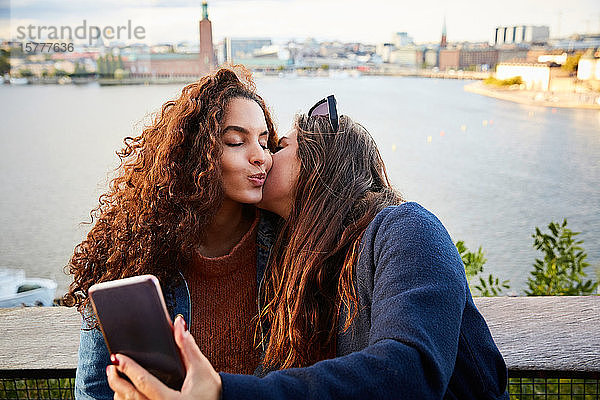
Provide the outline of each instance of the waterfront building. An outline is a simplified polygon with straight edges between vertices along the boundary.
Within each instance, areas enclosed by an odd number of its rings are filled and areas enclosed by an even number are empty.
[[[600,81],[600,52],[596,52],[590,49],[581,57],[578,63],[577,76],[577,80],[588,81]]]
[[[376,46],[375,54],[380,57],[383,62],[388,63],[395,64],[399,66],[411,68],[420,67],[423,63],[423,53],[420,47],[415,45],[412,37],[409,36],[407,32],[397,32],[392,35],[392,41],[388,43],[381,43]]]
[[[546,44],[549,39],[549,26],[519,25],[517,26],[512,26],[498,27],[495,29],[494,42],[494,46],[500,46],[506,44]]]
[[[286,67],[292,62],[291,53],[287,48],[272,44],[271,39],[263,38],[234,38],[226,37],[219,48],[219,61],[235,64],[242,64],[251,69],[258,69],[262,70],[275,69]]]
[[[272,40],[265,38],[236,38],[226,37],[223,42],[222,53],[223,51],[222,58],[224,62],[233,63],[243,63],[243,60],[251,58],[258,52],[259,52],[264,48],[268,48],[272,46]]]
[[[400,48],[414,44],[413,38],[409,36],[407,32],[397,32],[392,35],[392,44],[398,48]]]
[[[453,69],[484,71],[494,68],[498,61],[498,50],[486,44],[470,44],[468,45],[460,45],[452,48],[440,49],[439,58],[439,68],[443,71]]]
[[[432,68],[437,67],[439,49],[438,45],[420,45],[416,53],[417,55],[417,68]]]
[[[423,50],[423,66],[426,68],[438,67],[439,48],[428,47]]]
[[[207,73],[206,65],[200,62],[198,54],[189,54],[165,53],[163,54],[142,54],[129,56],[123,63],[125,68],[129,70],[133,77],[145,77],[149,76],[159,78],[166,78],[187,77],[192,78],[201,76]]]
[[[528,62],[528,54],[529,50],[522,46],[503,46],[497,49],[498,53],[497,59],[497,63],[510,62]]]
[[[399,47],[391,51],[390,56],[389,62],[404,67],[413,68],[420,67],[422,63],[418,59],[419,48],[414,45],[409,45],[405,46]]]
[[[390,62],[390,58],[391,54],[395,47],[393,43],[378,43],[375,51],[377,55],[381,57],[382,61],[386,63]]]
[[[448,49],[440,49],[439,56],[439,69],[443,71],[454,69],[458,69],[460,65],[460,49],[456,48],[452,48]]]
[[[216,61],[212,39],[212,27],[211,22],[208,18],[208,10],[207,1],[202,2],[202,18],[199,22],[199,52],[189,52],[187,51],[183,53],[175,52],[176,47],[170,44],[164,45],[153,46],[149,52],[141,53],[131,53],[124,57],[123,63],[125,68],[129,71],[132,77],[177,78],[185,77],[194,78],[204,75],[211,71],[216,65]]]
[[[571,52],[580,50],[595,49],[600,47],[600,34],[574,34],[567,38],[555,39],[550,41],[549,44],[552,49],[561,50]]]
[[[548,90],[550,81],[550,68],[548,65],[539,63],[499,63],[496,68],[496,79],[503,80],[520,76],[527,90],[546,91]]]

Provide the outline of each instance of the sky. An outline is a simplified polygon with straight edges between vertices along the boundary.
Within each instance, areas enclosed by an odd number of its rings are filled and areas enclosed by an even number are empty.
[[[273,38],[276,42],[291,39],[302,40],[309,38],[373,44],[390,41],[394,32],[406,31],[417,43],[436,42],[440,40],[443,21],[445,16],[448,41],[492,41],[496,26],[529,25],[549,25],[551,37],[566,36],[573,33],[600,33],[600,0],[507,0],[485,3],[468,0],[443,1],[439,0],[420,1],[352,0],[214,0],[208,2],[209,15],[213,28],[213,41],[217,43],[225,37],[250,37]],[[73,30],[85,20],[87,24],[103,27],[125,25],[130,21],[133,27],[141,25],[144,29],[144,40],[128,40],[124,30],[124,42],[142,42],[150,44],[165,42],[198,41],[198,21],[201,17],[201,0],[95,0],[0,0],[0,38],[15,37],[18,26],[70,26]]]

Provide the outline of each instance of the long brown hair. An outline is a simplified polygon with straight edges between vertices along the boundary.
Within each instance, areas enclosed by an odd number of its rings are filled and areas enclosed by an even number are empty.
[[[270,369],[307,366],[321,360],[335,356],[338,326],[341,316],[344,322],[343,330],[349,329],[357,314],[359,305],[354,280],[354,264],[358,260],[361,237],[370,222],[386,206],[400,204],[403,200],[390,184],[382,159],[374,141],[366,129],[346,116],[341,116],[339,132],[334,134],[327,117],[310,117],[302,114],[296,118],[295,127],[298,139],[298,156],[301,166],[290,213],[273,248],[273,259],[264,293],[267,303],[261,315],[270,324],[269,339],[264,361],[265,366]],[[341,310],[346,310],[346,315],[340,316]]]
[[[94,225],[83,242],[77,245],[67,267],[74,278],[65,299],[65,304],[78,306],[80,312],[87,303],[88,288],[94,283],[147,273],[155,274],[161,281],[173,278],[182,264],[187,263],[200,242],[207,225],[212,220],[223,201],[220,161],[222,151],[221,124],[227,105],[232,99],[241,97],[253,100],[262,108],[269,133],[268,148],[275,149],[277,139],[271,116],[263,100],[256,92],[250,73],[241,67],[222,68],[183,88],[180,97],[165,103],[150,125],[137,137],[127,137],[124,141],[125,146],[117,153],[121,162],[115,178],[110,182],[108,191],[99,197],[99,204],[90,214]]]

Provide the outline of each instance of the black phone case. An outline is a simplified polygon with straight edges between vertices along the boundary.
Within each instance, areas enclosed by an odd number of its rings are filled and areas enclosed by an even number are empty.
[[[168,386],[176,390],[180,390],[185,376],[185,370],[173,334],[173,330],[157,280],[152,276],[143,276],[132,282],[130,277],[128,282],[113,281],[110,287],[100,285],[90,288],[89,294],[110,354],[120,353],[130,357]]]

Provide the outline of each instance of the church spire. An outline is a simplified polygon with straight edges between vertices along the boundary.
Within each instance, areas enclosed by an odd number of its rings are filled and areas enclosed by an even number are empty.
[[[442,35],[440,44],[440,48],[446,48],[447,46],[446,24],[446,16],[444,15],[443,25],[442,30]]]
[[[444,36],[446,36],[446,16],[444,15],[443,23],[442,34]]]

